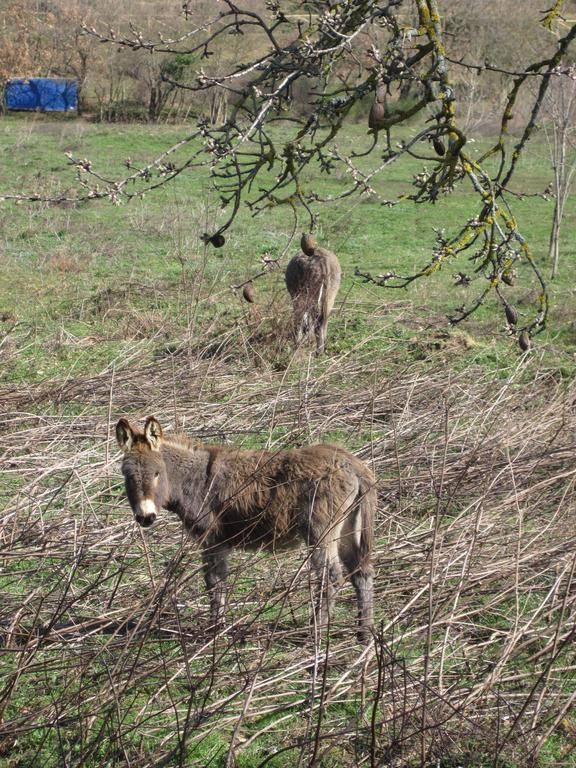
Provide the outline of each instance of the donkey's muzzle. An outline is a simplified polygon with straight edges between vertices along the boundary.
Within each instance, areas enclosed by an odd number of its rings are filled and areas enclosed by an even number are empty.
[[[146,528],[151,526],[155,522],[157,515],[157,506],[153,500],[145,498],[139,502],[134,510],[134,515],[137,522],[140,526]]]
[[[156,513],[151,513],[147,514],[136,514],[135,517],[137,523],[142,527],[146,528],[152,526],[155,521],[157,516]]]

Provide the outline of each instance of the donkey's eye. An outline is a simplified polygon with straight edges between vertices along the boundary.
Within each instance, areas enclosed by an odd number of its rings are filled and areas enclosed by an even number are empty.
[[[154,477],[155,479],[159,477],[159,471],[157,471],[154,473]]]

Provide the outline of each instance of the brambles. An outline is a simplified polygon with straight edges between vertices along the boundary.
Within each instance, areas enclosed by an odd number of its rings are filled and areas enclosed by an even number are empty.
[[[296,380],[234,360],[199,354],[163,358],[151,367],[143,357],[87,379],[73,376],[24,386],[18,394],[4,390],[5,424],[3,507],[11,522],[0,534],[5,562],[0,617],[4,710],[0,733],[9,760],[57,768],[74,760],[89,768],[118,763],[118,743],[122,744],[122,761],[138,765],[180,764],[202,768],[231,751],[239,760],[259,764],[272,754],[279,766],[309,765],[315,745],[342,766],[386,765],[394,738],[396,763],[418,765],[423,744],[430,764],[528,765],[556,743],[558,753],[573,742],[552,726],[562,723],[573,697],[574,577],[573,429],[566,415],[574,407],[574,381],[559,385],[552,370],[539,370],[529,358],[506,370],[506,379],[473,369],[460,372],[416,368],[383,378],[381,356],[361,348],[330,366],[316,367],[312,378],[301,368]],[[108,412],[112,392],[113,417],[128,408],[139,418],[153,400],[159,418],[171,422],[176,404],[196,440],[218,441],[224,423],[228,441],[239,447],[254,447],[268,438],[273,451],[318,437],[345,442],[372,466],[379,481],[379,509],[376,522],[375,644],[361,654],[348,630],[354,596],[344,589],[332,619],[329,644],[314,643],[297,632],[308,621],[309,563],[287,551],[287,566],[262,553],[233,555],[229,577],[233,587],[228,621],[217,637],[209,639],[209,607],[195,550],[172,521],[142,536],[124,502]],[[59,404],[48,420],[35,412]],[[316,387],[321,397],[308,398],[307,386]],[[58,716],[58,732],[46,715]],[[499,740],[486,738],[497,729]]]

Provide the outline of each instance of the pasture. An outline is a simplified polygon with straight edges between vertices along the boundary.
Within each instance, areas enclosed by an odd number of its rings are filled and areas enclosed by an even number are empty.
[[[410,272],[429,259],[435,227],[456,228],[472,199],[459,190],[433,207],[404,204],[389,208],[369,199],[349,199],[323,209],[317,240],[338,254],[344,275],[328,329],[327,355],[315,358],[312,346],[294,352],[288,336],[290,304],[279,268],[254,281],[255,302],[248,305],[234,288],[262,270],[261,255],[279,256],[293,225],[290,212],[278,207],[254,219],[244,211],[221,250],[202,244],[201,236],[224,220],[208,174],[192,173],[125,206],[101,202],[75,207],[2,203],[0,293],[1,428],[0,627],[0,767],[51,766],[335,766],[576,766],[574,633],[576,616],[575,307],[576,206],[567,205],[559,276],[551,286],[551,323],[527,355],[507,336],[503,317],[488,302],[468,323],[448,329],[444,316],[474,289],[453,285],[460,262],[405,291],[385,290],[354,277],[354,270]],[[311,576],[305,549],[278,556],[237,552],[232,556],[227,626],[214,637],[206,631],[210,621],[198,549],[168,512],[146,532],[136,526],[124,495],[113,425],[123,415],[140,424],[149,414],[196,439],[271,450],[325,441],[339,442],[369,464],[378,479],[374,644],[365,648],[356,643],[354,594],[348,585],[340,592],[327,639],[307,636]],[[102,125],[40,117],[4,117],[0,125],[0,192],[74,189],[75,176],[63,152],[89,157],[104,174],[122,176],[125,162],[149,159],[184,134],[178,126]],[[514,212],[544,271],[552,203],[536,196],[515,201]],[[551,179],[543,139],[538,136],[524,160],[513,189],[539,193]],[[396,196],[417,168],[401,164],[377,184]],[[507,294],[522,314],[537,286],[520,280]],[[331,195],[345,187],[345,177],[322,176],[308,182]],[[364,146],[366,129],[353,126],[343,142]]]

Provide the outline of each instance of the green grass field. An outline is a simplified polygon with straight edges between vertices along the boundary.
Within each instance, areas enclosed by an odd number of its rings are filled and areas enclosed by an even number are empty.
[[[201,268],[204,281],[211,281],[213,330],[216,334],[244,317],[239,302],[234,301],[228,289],[260,271],[259,257],[267,250],[276,255],[283,247],[292,226],[291,212],[281,207],[255,218],[243,210],[221,253],[200,243],[201,232],[213,230],[224,219],[207,173],[185,174],[164,188],[122,207],[99,202],[76,209],[5,204],[3,255],[7,266],[2,275],[3,312],[17,312],[21,326],[33,328],[34,340],[28,355],[18,356],[7,375],[29,380],[59,374],[68,375],[71,359],[63,343],[53,356],[54,335],[81,339],[96,336],[100,342],[73,351],[75,371],[95,373],[117,353],[121,355],[127,336],[140,333],[144,341],[174,323],[182,329],[190,324],[190,286]],[[405,340],[445,325],[448,312],[470,299],[478,282],[467,288],[455,287],[449,273],[469,270],[465,261],[456,262],[440,273],[416,284],[408,291],[369,287],[353,276],[355,266],[376,274],[392,269],[406,275],[428,262],[434,243],[434,227],[442,226],[448,233],[456,231],[477,202],[465,187],[433,206],[402,204],[391,209],[369,200],[352,198],[322,209],[319,235],[340,256],[345,273],[341,295],[350,304],[367,307],[332,338],[337,352],[363,342],[370,331]],[[125,170],[122,162],[129,157],[134,164],[151,158],[182,136],[177,127],[95,125],[79,122],[48,122],[8,118],[4,120],[2,181],[4,191],[74,189],[75,176],[63,153],[89,157],[102,175],[121,178]],[[575,337],[571,308],[576,216],[568,205],[563,234],[563,262],[560,276],[551,286],[551,315],[548,332],[537,340],[545,359],[572,370]],[[516,350],[504,333],[505,323],[501,309],[491,300],[461,329],[477,343],[473,350],[464,351],[465,364],[483,353],[487,362],[514,358]],[[515,201],[514,211],[544,273],[550,272],[545,262],[552,203],[539,197]],[[522,192],[543,191],[551,177],[544,143],[536,143],[524,162],[515,186]],[[416,160],[400,161],[375,186],[392,198],[407,190],[407,180],[420,168]],[[521,269],[519,284],[506,295],[520,310],[520,323],[535,298],[537,287]],[[281,270],[256,283],[262,302],[283,293]],[[345,189],[349,179],[322,176],[308,179],[309,188],[333,194]],[[118,330],[118,319],[106,304],[119,298],[106,293],[120,286],[131,294],[119,309],[128,325],[151,325]],[[354,127],[343,150],[367,140],[362,127]],[[377,303],[386,315],[375,329],[372,308]],[[483,147],[474,144],[472,154],[479,154]],[[37,354],[44,347],[47,360]],[[282,309],[288,311],[283,294]]]
[[[354,270],[411,272],[429,260],[436,226],[455,233],[475,203],[464,187],[432,207],[407,203],[388,208],[372,200],[350,198],[322,209],[318,237],[342,260],[343,282],[329,327],[328,354],[317,360],[307,348],[294,351],[289,336],[290,308],[280,268],[255,280],[256,302],[248,305],[233,288],[262,270],[261,255],[279,255],[293,227],[290,211],[279,206],[254,219],[243,209],[220,251],[204,245],[200,236],[225,220],[208,175],[195,171],[125,206],[101,201],[76,207],[1,203],[0,335],[2,448],[0,462],[0,768],[35,766],[414,766],[576,766],[576,734],[573,644],[576,607],[574,424],[576,207],[567,204],[559,277],[550,284],[550,323],[529,354],[521,353],[494,304],[488,303],[467,323],[449,329],[445,316],[475,289],[455,286],[451,274],[467,267],[460,261],[405,291],[381,289],[354,277]],[[310,589],[305,551],[282,556],[235,554],[227,629],[212,637],[197,548],[169,516],[150,531],[137,530],[123,493],[113,426],[122,414],[139,423],[151,412],[167,426],[205,440],[276,449],[316,441],[338,441],[372,464],[378,479],[376,642],[364,651],[353,640],[354,607],[350,587],[343,588],[328,639],[307,635]],[[75,190],[75,175],[63,153],[89,158],[101,174],[122,177],[126,158],[138,165],[182,137],[185,126],[95,125],[82,121],[7,116],[0,122],[0,193]],[[513,203],[516,217],[544,274],[552,203],[534,196]],[[514,182],[515,191],[541,192],[552,178],[544,143],[537,135]],[[418,164],[394,164],[377,189],[391,198],[404,191]],[[538,291],[521,264],[517,283],[507,294],[523,316]],[[346,177],[308,178],[309,187],[334,195],[346,188]],[[363,127],[353,125],[340,144],[344,150],[369,144]]]

